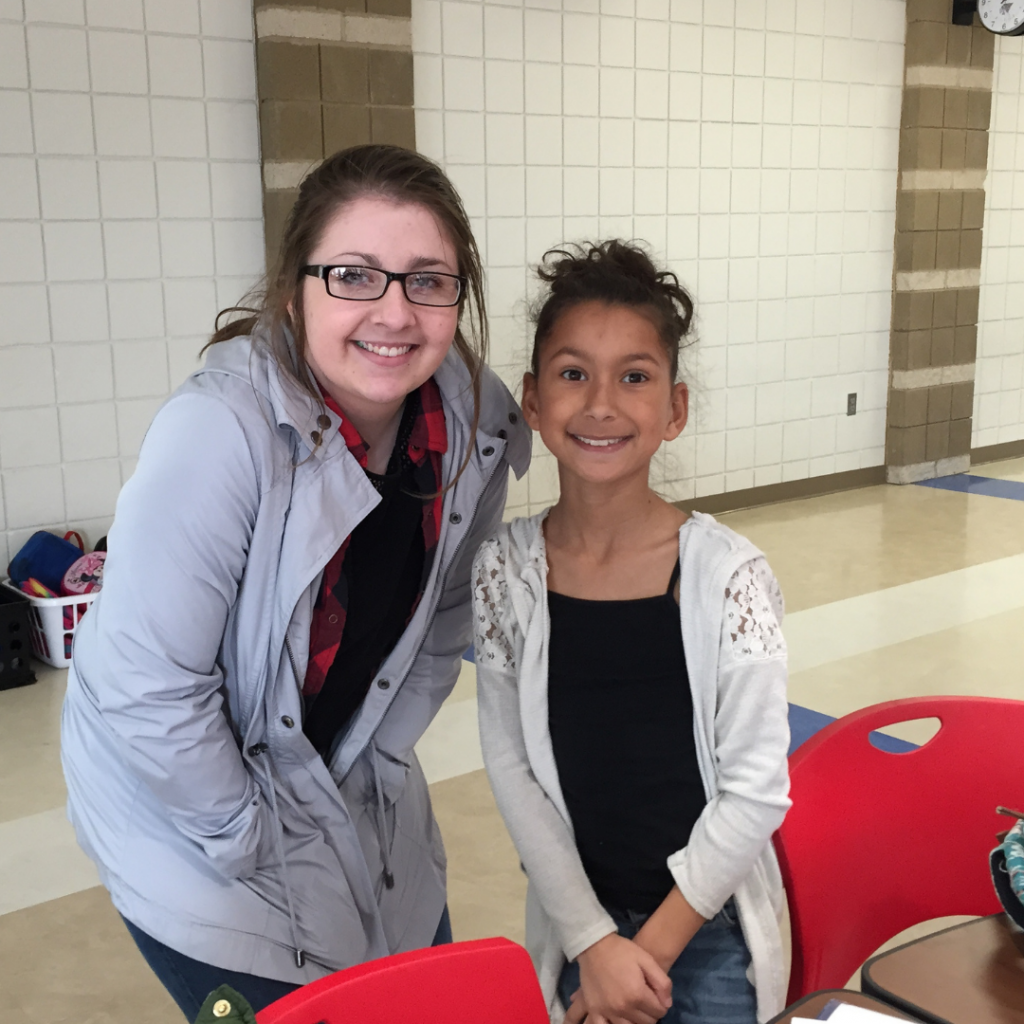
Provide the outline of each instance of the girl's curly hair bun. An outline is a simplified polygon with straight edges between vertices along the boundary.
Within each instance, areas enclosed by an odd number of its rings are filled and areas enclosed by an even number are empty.
[[[616,239],[595,243],[572,244],[546,252],[537,270],[538,276],[549,288],[532,315],[535,331],[530,371],[537,374],[540,348],[561,316],[576,305],[593,301],[635,308],[651,317],[669,356],[673,381],[678,374],[679,354],[682,342],[690,331],[693,315],[693,302],[672,271],[658,269],[641,245]]]

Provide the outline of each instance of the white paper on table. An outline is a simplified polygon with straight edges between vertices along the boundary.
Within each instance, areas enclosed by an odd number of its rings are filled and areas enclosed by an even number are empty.
[[[849,1004],[841,1003],[831,1014],[827,1020],[827,1024],[881,1024],[881,1021],[890,1024],[895,1018],[879,1012]],[[790,1019],[793,1024],[821,1024],[815,1019],[796,1017]]]
[[[835,1009],[828,1019],[828,1024],[883,1024],[892,1024],[894,1017],[876,1011],[844,1003]]]

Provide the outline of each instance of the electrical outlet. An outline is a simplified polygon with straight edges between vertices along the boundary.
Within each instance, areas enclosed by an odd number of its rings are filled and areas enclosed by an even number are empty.
[[[849,393],[847,397],[847,415],[850,416],[855,415],[857,410],[857,393]]]

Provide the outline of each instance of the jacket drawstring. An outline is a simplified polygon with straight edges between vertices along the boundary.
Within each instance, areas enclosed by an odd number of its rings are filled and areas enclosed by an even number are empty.
[[[282,878],[289,918],[295,965],[300,969],[305,965],[306,955],[299,942],[297,919],[283,844],[283,828],[278,811],[272,764],[269,755],[269,744],[260,743],[249,749],[250,754],[268,754],[265,769],[262,773],[267,787],[267,793],[274,822],[274,841],[275,851]]]
[[[389,890],[393,888],[395,883],[393,874],[391,870],[390,855],[391,840],[388,834],[383,791],[383,786],[378,761],[379,755],[376,745],[371,743],[373,772],[377,798],[377,814],[378,836],[381,847],[381,852],[383,867],[383,878],[385,886]]]

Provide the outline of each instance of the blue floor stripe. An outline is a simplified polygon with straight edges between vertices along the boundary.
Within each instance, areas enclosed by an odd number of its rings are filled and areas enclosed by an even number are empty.
[[[789,721],[791,736],[789,755],[792,755],[797,748],[809,739],[818,731],[835,720],[833,717],[812,710],[798,705],[789,704]]]
[[[790,755],[800,746],[818,731],[836,719],[832,717],[798,705],[789,704],[789,721],[791,734]],[[875,730],[869,736],[872,745],[881,750],[893,753],[902,753],[917,749],[917,745]]]
[[[1000,479],[968,474],[958,474],[919,482],[919,486],[924,486],[965,493],[982,495],[1024,501],[1024,482]]]

